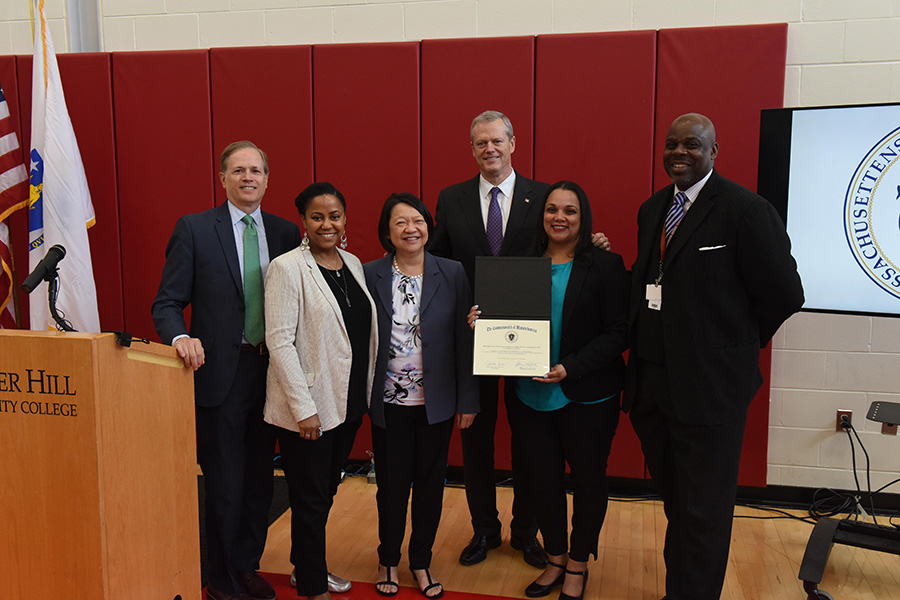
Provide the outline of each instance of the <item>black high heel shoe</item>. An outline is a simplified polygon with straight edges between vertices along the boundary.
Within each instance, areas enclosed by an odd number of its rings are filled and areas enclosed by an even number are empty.
[[[565,565],[559,564],[548,560],[548,565],[558,568],[563,569],[563,571],[555,580],[548,584],[539,584],[536,580],[527,586],[525,591],[525,595],[530,598],[537,598],[546,596],[556,587],[562,585],[565,577]]]
[[[587,569],[580,571],[573,571],[566,569],[563,575],[567,574],[578,575],[583,577],[583,582],[581,594],[578,596],[572,596],[565,593],[561,591],[559,595],[559,600],[583,600],[587,582],[588,580],[588,571]]]
[[[414,569],[410,568],[410,571],[416,580],[418,589],[424,597],[430,600],[436,600],[442,597],[444,593],[443,587],[441,583],[433,581],[430,571],[428,568],[423,569],[427,577],[428,585],[423,588],[419,586],[417,577]],[[440,591],[434,595],[429,595],[428,592],[433,589],[440,587]]]
[[[382,596],[390,597],[397,595],[399,588],[399,584],[391,579],[391,569],[396,568],[395,566],[380,565],[385,567],[387,572],[385,581],[378,581],[376,584],[376,592]],[[393,587],[390,591],[384,591],[378,588],[379,585],[385,585]]]

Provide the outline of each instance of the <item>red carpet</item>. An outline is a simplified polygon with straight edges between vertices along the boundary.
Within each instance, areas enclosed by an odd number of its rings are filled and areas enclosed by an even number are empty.
[[[385,600],[385,598],[377,593],[374,583],[354,582],[351,590],[344,594],[332,594],[333,600]],[[260,573],[273,586],[280,600],[284,600],[298,597],[295,588],[289,587],[290,576],[286,574]],[[504,598],[504,597],[494,596],[445,590],[443,598],[448,600],[481,599]],[[426,600],[416,587],[401,586],[398,594],[394,598],[398,600]],[[203,600],[206,600],[205,588],[203,594]]]

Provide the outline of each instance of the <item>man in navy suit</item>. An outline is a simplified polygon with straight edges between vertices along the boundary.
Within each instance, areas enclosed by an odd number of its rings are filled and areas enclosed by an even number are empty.
[[[511,123],[504,114],[487,110],[473,119],[470,131],[472,152],[481,173],[475,177],[440,191],[436,211],[436,226],[429,250],[435,255],[461,261],[471,284],[474,284],[475,256],[523,256],[533,253],[546,184],[527,179],[514,171],[510,163],[516,141]],[[474,531],[473,537],[460,556],[460,562],[465,565],[477,564],[485,559],[488,551],[501,545],[501,525],[496,507],[496,485],[494,471],[494,435],[497,417],[499,379],[495,377],[480,377],[480,414],[471,427],[461,431],[466,494]],[[524,473],[513,443],[512,462],[514,494],[511,545],[522,552],[527,563],[541,568],[547,564],[547,556],[536,537],[537,527],[536,519],[524,489]],[[499,239],[489,240],[487,230],[493,220],[491,203],[495,201]]]
[[[687,114],[675,119],[668,132],[662,161],[673,183],[648,199],[638,211],[638,254],[632,270],[632,294],[629,320],[630,354],[623,404],[640,439],[650,473],[658,488],[668,520],[664,553],[666,564],[666,600],[717,600],[721,594],[727,564],[743,434],[748,407],[760,385],[759,353],[787,317],[800,309],[805,298],[784,224],[770,203],[753,192],[719,175],[712,167],[719,150],[712,122],[701,114]]]
[[[221,206],[179,219],[168,245],[161,283],[151,311],[161,340],[174,346],[187,367],[194,369],[198,458],[204,477],[206,496],[206,537],[209,560],[207,597],[213,600],[275,599],[275,591],[257,572],[265,545],[273,485],[274,432],[263,420],[268,353],[265,346],[262,316],[262,282],[270,260],[300,245],[300,234],[297,225],[259,210],[270,173],[265,153],[249,141],[231,143],[220,155],[220,179],[229,199]],[[191,305],[191,329],[186,326],[184,310]]]

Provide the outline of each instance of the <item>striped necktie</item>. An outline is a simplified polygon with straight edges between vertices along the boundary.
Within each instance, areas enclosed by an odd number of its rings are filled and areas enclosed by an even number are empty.
[[[669,208],[665,221],[665,236],[666,244],[668,244],[684,215],[684,205],[687,199],[683,192],[678,192],[675,196],[673,201]]]

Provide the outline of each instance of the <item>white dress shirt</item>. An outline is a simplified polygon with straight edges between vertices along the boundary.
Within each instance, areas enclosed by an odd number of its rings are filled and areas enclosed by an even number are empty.
[[[675,185],[673,196],[681,191],[686,196],[687,200],[683,203],[683,209],[685,214],[699,195],[712,173],[712,169],[711,168],[708,174],[702,179],[686,190],[682,191]]]

